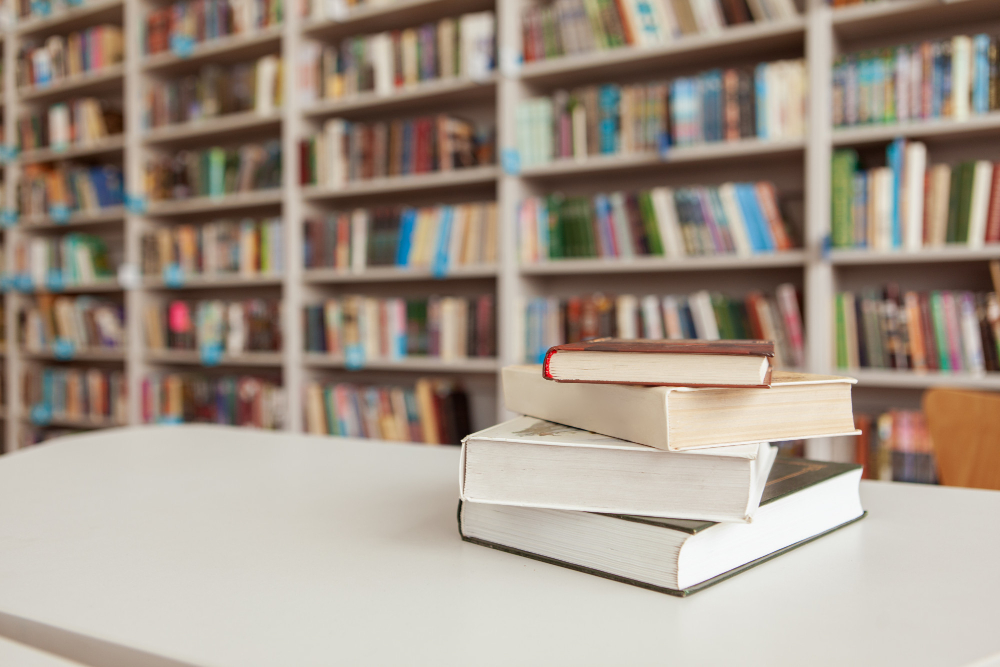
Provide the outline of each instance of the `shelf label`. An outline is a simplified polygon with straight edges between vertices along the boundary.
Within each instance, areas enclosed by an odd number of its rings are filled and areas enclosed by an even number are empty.
[[[61,270],[53,268],[48,271],[46,278],[46,289],[51,292],[62,292],[65,288],[65,283],[63,274]]]
[[[671,146],[670,141],[670,135],[666,131],[659,134],[658,148],[658,152],[660,160],[666,161],[670,159],[669,155]]]
[[[207,366],[216,366],[220,363],[222,355],[222,342],[214,341],[212,342],[204,343],[199,346],[199,353],[202,365]]]
[[[147,210],[147,203],[144,195],[135,195],[127,193],[125,195],[125,204],[127,211],[133,214],[140,215],[145,214]]]
[[[15,276],[13,286],[18,290],[22,292],[29,293],[33,291],[33,283],[30,274],[26,273],[22,273]]]
[[[64,0],[67,5],[71,7],[77,7],[82,6],[83,2],[83,0]]]
[[[33,406],[30,411],[30,419],[33,424],[38,425],[48,425],[51,421],[51,410],[49,406],[43,403],[40,403]]]
[[[0,224],[5,228],[9,228],[15,226],[18,221],[18,211],[10,209],[4,209],[0,214]]]
[[[61,142],[53,145],[49,148],[54,152],[61,153],[66,152],[69,148],[69,144],[65,142]]]
[[[192,36],[185,34],[173,34],[170,38],[170,49],[175,56],[182,58],[188,58],[193,54],[195,42]]]
[[[355,343],[346,347],[345,352],[345,367],[349,370],[359,370],[363,368],[365,364],[365,357],[363,344]]]
[[[117,276],[118,282],[123,289],[127,290],[138,289],[140,282],[139,271],[134,263],[124,263],[118,266]]]
[[[0,149],[0,161],[7,163],[15,162],[19,154],[19,150],[17,146],[3,145]]]
[[[31,0],[30,5],[31,13],[40,17],[47,17],[51,15],[51,3],[47,0]]]
[[[54,343],[53,348],[53,353],[55,358],[62,361],[71,360],[75,354],[75,347],[72,341],[65,338],[57,338]]]
[[[71,212],[69,208],[66,204],[60,203],[55,203],[51,206],[49,214],[55,224],[63,225],[68,224]]]
[[[516,175],[520,173],[521,169],[521,163],[518,150],[514,148],[506,148],[501,151],[501,163],[504,173],[511,175]]]
[[[523,60],[521,53],[508,47],[501,46],[500,51],[500,71],[503,76],[511,78],[519,78]]]
[[[183,423],[182,417],[175,415],[164,415],[157,418],[157,423],[161,425],[179,425]]]
[[[173,263],[164,268],[163,273],[163,281],[168,288],[181,288],[184,284],[184,273],[178,263]]]
[[[830,234],[826,234],[823,238],[821,244],[821,258],[824,260],[829,260],[831,256],[832,242],[832,238]]]

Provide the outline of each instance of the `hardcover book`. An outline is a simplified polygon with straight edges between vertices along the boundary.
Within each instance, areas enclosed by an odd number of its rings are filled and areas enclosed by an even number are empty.
[[[761,503],[752,523],[719,523],[461,502],[458,509],[459,533],[465,541],[658,592],[683,597],[705,589],[865,517],[859,498],[860,465],[779,458],[772,466]]]
[[[547,352],[543,365],[544,378],[561,382],[579,382],[675,386],[724,387],[768,387],[771,383],[772,366],[771,360],[774,355],[774,343],[769,341],[735,340],[632,340],[609,338],[600,338],[592,340],[555,346]]]
[[[502,369],[504,398],[507,410],[665,450],[680,450],[771,441],[855,434],[850,393],[854,378],[774,371],[770,389],[744,388],[668,387],[602,383],[560,383],[546,380],[539,365],[516,365]]]

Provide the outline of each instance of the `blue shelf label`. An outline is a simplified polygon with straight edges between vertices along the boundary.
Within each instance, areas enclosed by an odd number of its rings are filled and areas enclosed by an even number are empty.
[[[172,34],[170,40],[170,47],[173,54],[182,58],[187,58],[192,55],[194,48],[194,40],[190,35],[180,34]]]
[[[671,149],[670,141],[670,137],[668,133],[664,132],[660,134],[658,144],[658,151],[660,159],[665,161],[669,159],[670,147]]]
[[[11,290],[14,286],[14,282],[12,276],[6,273],[2,273],[4,274],[0,274],[0,291],[5,293]]]
[[[57,143],[59,144],[54,144],[50,147],[53,152],[62,153],[68,150],[70,144],[63,142]]]
[[[49,214],[55,224],[63,225],[68,223],[71,213],[69,207],[65,204],[59,203],[55,203],[51,206]]]
[[[831,255],[832,243],[832,239],[830,234],[826,234],[822,239],[821,248],[821,257],[825,260],[829,260]]]
[[[15,226],[17,224],[19,216],[17,210],[5,209],[0,214],[0,223],[3,227],[7,228]]]
[[[73,358],[75,354],[75,347],[72,341],[64,338],[57,338],[54,343],[53,348],[53,353],[56,359],[65,361]]]
[[[365,358],[364,347],[360,343],[356,343],[347,346],[345,350],[345,367],[349,370],[359,370],[365,367]]]
[[[170,415],[171,416],[162,416],[157,419],[157,423],[163,425],[178,425],[183,423],[182,417]]]
[[[51,421],[51,410],[48,405],[40,403],[33,406],[30,411],[30,419],[33,424],[38,425],[48,425]]]
[[[83,0],[65,0],[66,4],[71,7],[77,7],[82,5],[83,4]]]
[[[203,343],[199,347],[199,352],[201,361],[204,366],[216,366],[220,363],[222,355],[222,346],[220,342]]]
[[[518,150],[513,148],[504,148],[501,153],[501,163],[503,171],[509,175],[516,175],[520,173],[521,169],[521,163]]]
[[[51,13],[51,3],[47,0],[31,0],[30,5],[31,13],[41,17],[48,17]]]
[[[20,152],[17,146],[3,145],[0,149],[0,160],[6,163],[10,163],[16,160]]]
[[[33,292],[33,283],[30,274],[22,273],[15,276],[13,286],[18,290],[22,292]]]
[[[166,286],[170,288],[181,288],[184,284],[184,273],[178,263],[173,263],[164,268],[163,273],[163,280]]]
[[[125,195],[125,205],[128,212],[139,215],[144,214],[147,210],[147,204],[145,196],[141,195],[134,195],[127,193]]]
[[[62,271],[59,269],[49,269],[46,278],[46,290],[53,292],[62,292],[65,288],[65,283]]]

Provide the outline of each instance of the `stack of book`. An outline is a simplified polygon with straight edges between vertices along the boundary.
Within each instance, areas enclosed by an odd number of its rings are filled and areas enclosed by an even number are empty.
[[[478,127],[471,122],[443,114],[403,120],[371,123],[350,122],[337,118],[326,121],[322,133],[300,142],[300,176],[302,184],[338,188],[350,182],[379,178],[449,171],[494,163],[494,132],[492,128]]]
[[[495,20],[492,12],[480,12],[456,17],[449,17],[417,27],[343,39],[337,46],[307,42],[300,47],[298,91],[303,104],[313,103],[318,99],[341,99],[367,92],[389,96],[394,90],[416,86],[429,81],[456,79],[483,80],[495,69]]]
[[[522,10],[521,23],[524,60],[528,62],[567,55],[630,46],[655,46],[688,36],[703,34],[716,34],[727,27],[753,22],[789,20],[799,15],[793,0],[621,0],[617,2],[599,2],[595,0],[555,0],[554,2],[526,4]]]
[[[999,37],[985,34],[957,35],[953,37],[846,55],[836,59],[832,75],[832,119],[835,127],[947,118],[962,121],[974,114],[984,114],[1000,108],[1000,95],[997,84],[1000,79]]]
[[[198,150],[181,151],[174,155],[164,155],[149,159],[147,166],[146,181],[150,199],[155,201],[174,200],[206,196],[215,197],[258,190],[281,188],[281,142],[277,139],[258,144],[254,143],[230,148],[216,147]]]
[[[47,37],[43,43],[37,44],[30,39],[20,47],[16,72],[18,88],[47,86],[66,78],[112,66],[123,61],[124,55],[123,33],[121,27],[109,24],[96,26],[64,36],[54,35]]]
[[[463,437],[471,431],[469,402],[467,394],[461,385],[451,380],[420,378],[413,387],[391,386],[360,386],[348,383],[324,384],[313,382],[306,384],[305,400],[306,424],[308,432],[313,434],[365,438],[433,444],[447,444],[458,445]]]
[[[277,25],[282,21],[283,3],[277,0],[184,0],[157,8],[147,14],[144,35],[145,53],[150,54],[172,51],[183,57],[197,44],[228,36],[248,33],[255,30]]]
[[[460,482],[459,530],[466,541],[680,597],[696,592],[863,517],[859,494],[862,466],[778,458],[770,441],[854,434],[850,378],[771,371],[772,343],[764,341],[718,342],[598,339],[550,349],[543,366],[514,366],[503,369],[503,392],[507,409],[525,415],[471,435],[463,441]]]
[[[265,274],[280,274],[283,270],[282,219],[276,218],[258,220],[246,218],[240,220],[220,220],[196,225],[186,224],[164,227],[144,234],[141,239],[142,273],[148,276],[162,276],[168,271],[175,271],[182,275],[203,275],[238,274],[246,276]]]
[[[353,295],[329,299],[322,305],[305,306],[305,351],[325,353],[348,358],[354,366],[362,366],[365,360],[398,361],[407,357],[434,357],[446,362],[474,357],[493,358],[496,354],[496,332],[494,298],[491,293],[475,297],[379,298]]]
[[[418,207],[383,207],[332,213],[324,219],[307,219],[304,224],[305,268],[332,268],[343,271],[363,271],[369,267],[395,267],[433,270],[438,274],[446,274],[451,268],[495,263],[497,259],[497,207],[495,202]]]
[[[984,293],[944,290],[925,292],[908,291],[902,294],[898,286],[891,284],[884,289],[867,288],[859,293],[839,292],[835,298],[836,360],[839,368],[883,368],[943,371],[1000,371],[1000,302],[995,292]]]
[[[145,97],[146,123],[147,127],[158,127],[249,111],[264,115],[274,113],[281,104],[281,84],[282,60],[276,55],[266,55],[253,62],[230,65],[209,64],[201,68],[197,73],[170,80],[153,80],[147,84]]]
[[[566,197],[559,194],[525,199],[518,208],[518,236],[521,262],[525,264],[552,259],[575,258],[631,258],[637,256],[658,256],[672,258],[732,254],[743,257],[755,254],[788,250],[796,247],[795,237],[781,213],[775,186],[769,182],[727,183],[717,187],[658,187],[649,191],[600,193],[592,197]]]
[[[701,290],[688,295],[642,296],[623,294],[615,296],[599,293],[562,299],[555,297],[534,297],[525,306],[525,362],[540,363],[550,347],[600,337],[667,339],[735,340],[751,338],[774,341],[776,365],[786,369],[802,367],[804,360],[804,331],[798,294],[794,285],[784,283],[777,286],[772,297],[753,290],[741,299]]]

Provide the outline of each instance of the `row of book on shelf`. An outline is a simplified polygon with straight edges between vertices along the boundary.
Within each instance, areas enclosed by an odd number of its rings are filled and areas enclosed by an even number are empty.
[[[144,423],[212,423],[280,430],[284,425],[287,413],[285,390],[272,379],[248,375],[209,375],[200,373],[155,372],[144,378],[141,387],[141,418]]]
[[[14,250],[14,263],[9,272],[15,275],[24,276],[33,288],[57,291],[64,286],[86,284],[113,278],[118,264],[114,259],[104,238],[96,235],[77,233],[70,233],[59,237],[47,237],[37,236],[17,239]]]
[[[63,346],[60,353],[70,354],[78,350],[107,349],[123,349],[125,338],[124,310],[122,304],[114,301],[86,296],[71,297],[48,294],[39,294],[32,304],[19,314],[21,336],[26,349],[30,352],[51,352],[58,346]]]
[[[380,298],[356,295],[328,299],[322,305],[306,306],[304,312],[305,350],[344,357],[347,366],[360,368],[369,360],[398,360],[408,357],[434,357],[446,361],[469,358],[495,358],[497,346],[495,302],[492,293],[476,297]]]
[[[216,299],[195,301],[177,299],[146,304],[144,318],[147,347],[152,350],[198,350],[205,361],[211,361],[212,355],[251,352],[280,351],[282,346],[280,303],[277,299],[252,298],[238,301],[227,301]]]
[[[283,222],[281,218],[244,218],[219,220],[195,225],[185,224],[166,226],[144,233],[140,239],[141,257],[141,271],[143,275],[161,277],[167,280],[182,280],[183,276],[233,274],[246,276],[266,274],[277,275],[283,273],[284,255]]]
[[[983,293],[961,291],[901,292],[897,286],[889,285],[884,290],[868,289],[859,293],[839,292],[835,299],[836,349],[837,366],[843,368],[887,368],[975,372],[1000,370],[1000,303],[995,292]]]
[[[151,201],[180,200],[195,197],[215,197],[258,190],[275,190],[281,187],[281,142],[278,139],[246,144],[236,147],[216,147],[194,150],[183,150],[171,155],[162,155],[151,158],[147,161],[145,182],[147,195]]]
[[[854,456],[850,461],[864,466],[863,478],[890,481],[932,484],[937,483],[937,473],[933,445],[925,416],[921,411],[893,409],[879,414],[855,413],[855,422],[861,433],[854,438]]]
[[[281,58],[275,55],[265,55],[255,61],[232,64],[207,64],[194,73],[172,79],[154,80],[146,85],[144,127],[152,128],[207,119],[236,113],[253,111],[261,115],[273,114],[281,105],[283,66]]]
[[[361,271],[368,267],[395,266],[405,268],[433,269],[444,274],[452,267],[491,264],[497,262],[497,207],[495,202],[465,204],[418,207],[383,207],[331,213],[323,219],[307,219],[304,223],[304,262],[306,268],[334,268],[340,270]]]
[[[798,293],[792,284],[778,285],[772,297],[753,290],[741,299],[703,290],[688,295],[646,296],[623,294],[615,296],[598,293],[567,298],[549,297],[533,297],[524,307],[525,361],[539,364],[552,346],[596,338],[613,337],[627,340],[634,339],[768,340],[774,342],[776,362],[785,368],[801,368],[805,358],[804,330]]]
[[[58,162],[47,164],[28,164],[23,167],[17,194],[20,216],[50,216],[57,221],[63,221],[72,213],[97,213],[104,209],[124,205],[124,179],[121,167],[113,164],[91,165]]]
[[[307,42],[299,48],[299,72],[298,89],[303,105],[322,99],[342,99],[369,91],[381,95],[390,95],[396,90],[415,86],[430,81],[455,79],[484,80],[496,68],[495,45],[495,20],[493,12],[478,12],[438,20],[402,30],[345,38],[336,45]]]
[[[918,250],[923,247],[939,247],[949,243],[977,247],[1000,241],[1000,164],[985,160],[971,160],[953,166],[943,163],[928,166],[927,149],[924,143],[897,139],[887,147],[886,165],[864,170],[859,168],[859,155],[852,149],[842,149],[834,152],[831,165],[832,183],[831,239],[834,247],[864,247],[879,250],[897,249]]]
[[[961,121],[974,114],[981,114],[1000,109],[1000,95],[997,91],[1000,68],[999,37],[982,34],[971,36],[961,35],[884,49],[864,51],[839,57],[834,64],[832,76],[832,121],[835,127],[912,121],[939,118],[949,118]]]
[[[672,258],[726,254],[743,256],[789,250],[798,245],[779,208],[776,189],[771,182],[727,183],[719,187],[655,188],[649,191],[601,193],[591,197],[553,195],[528,198],[519,205],[517,222],[520,261],[524,264],[563,258],[631,258],[641,256],[660,256]]]
[[[303,140],[300,144],[300,179],[302,185],[316,185],[336,188],[351,182],[380,178],[449,171],[494,163],[494,129],[444,114],[372,123],[352,122],[337,118],[327,121],[319,134]]]
[[[516,142],[521,167],[544,164],[555,159],[581,159],[591,156],[665,151],[670,145],[680,147],[746,139],[776,140],[802,138],[805,132],[807,89],[805,62],[800,59],[758,64],[755,68],[714,69],[694,76],[680,77],[669,81],[622,85],[611,83],[557,91],[549,97],[530,98],[519,103],[516,113]]]
[[[279,0],[181,0],[152,10],[146,15],[143,35],[144,52],[149,55],[167,52],[172,52],[182,57],[189,55],[195,46],[211,40],[234,35],[249,34],[253,31],[281,24],[285,5]]]
[[[457,444],[472,430],[468,396],[460,384],[452,380],[419,378],[412,388],[399,386],[363,386],[347,383],[308,383],[305,390],[305,418],[307,431],[312,434],[372,438],[433,444]]]
[[[120,26],[109,24],[102,24],[64,35],[52,35],[41,41],[28,37],[21,42],[17,58],[16,83],[19,88],[48,86],[70,77],[112,66],[123,61],[124,55],[123,31]]]
[[[121,135],[124,127],[122,111],[119,104],[107,100],[91,97],[87,97],[53,104],[44,110],[36,109],[19,117],[17,124],[20,150],[24,151],[49,147],[56,150],[65,149],[72,145],[88,145],[112,135]]]
[[[123,371],[94,368],[82,368],[43,366],[23,374],[23,404],[29,412],[28,416],[33,423],[43,425],[51,422],[76,421],[110,424],[125,424],[127,419],[127,382]]]
[[[601,2],[597,0],[556,0],[552,2],[524,5],[521,15],[523,57],[526,62],[628,46],[656,46],[687,36],[717,33],[727,27],[746,23],[793,19],[799,15],[793,0],[622,0],[618,2]]]

